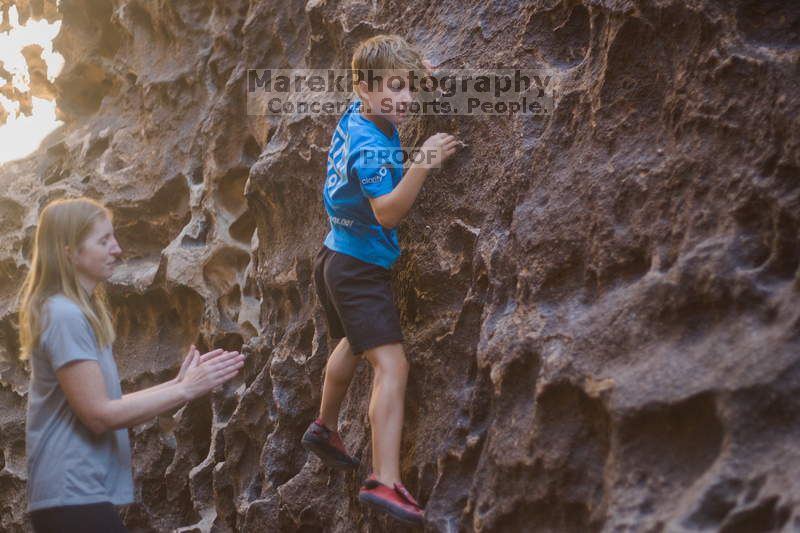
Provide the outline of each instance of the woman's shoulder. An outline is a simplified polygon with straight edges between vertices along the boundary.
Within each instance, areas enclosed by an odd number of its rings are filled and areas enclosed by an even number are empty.
[[[83,318],[84,314],[79,305],[70,298],[63,294],[58,293],[48,297],[45,301],[43,307],[49,318]]]

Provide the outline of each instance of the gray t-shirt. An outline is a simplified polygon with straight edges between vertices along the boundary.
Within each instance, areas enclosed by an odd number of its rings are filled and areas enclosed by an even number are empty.
[[[131,467],[131,453],[127,428],[95,435],[78,418],[70,407],[57,379],[55,371],[69,362],[80,360],[96,360],[100,366],[109,398],[118,399],[122,396],[118,372],[110,347],[98,348],[95,335],[88,321],[77,304],[64,295],[54,295],[45,302],[42,315],[44,328],[39,343],[31,356],[32,374],[29,386],[26,437],[28,480],[27,485],[28,511],[64,505],[77,505],[107,501],[117,505],[130,503],[134,500]]]

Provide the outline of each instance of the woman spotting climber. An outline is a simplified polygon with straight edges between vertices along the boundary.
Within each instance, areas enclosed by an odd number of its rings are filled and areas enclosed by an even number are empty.
[[[115,335],[102,283],[110,278],[122,251],[115,238],[109,211],[89,198],[53,201],[41,212],[35,237],[31,265],[23,286],[20,301],[20,326],[21,358],[31,360],[26,432],[28,510],[35,532],[101,533],[127,531],[113,506],[133,502],[130,443],[126,429],[202,395],[234,377],[244,364],[242,354],[216,349],[201,356],[192,345],[175,379],[131,394],[123,394],[111,347]]]

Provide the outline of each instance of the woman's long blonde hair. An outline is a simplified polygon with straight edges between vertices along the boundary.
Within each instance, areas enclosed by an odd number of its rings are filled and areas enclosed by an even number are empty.
[[[115,333],[103,286],[99,285],[91,295],[80,285],[78,275],[66,249],[77,252],[97,219],[104,217],[111,219],[111,214],[102,204],[87,198],[57,200],[48,204],[41,212],[34,240],[30,269],[27,274],[20,293],[19,332],[21,350],[20,359],[28,359],[37,345],[43,328],[42,306],[49,296],[60,293],[74,301],[82,310],[93,330],[100,347],[108,346],[114,341]]]

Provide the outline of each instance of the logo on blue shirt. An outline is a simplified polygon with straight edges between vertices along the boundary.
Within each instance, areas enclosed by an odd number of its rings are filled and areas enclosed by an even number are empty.
[[[361,179],[361,183],[365,185],[367,184],[378,183],[382,182],[382,181],[389,171],[384,165],[378,171],[376,175],[369,177]]]

